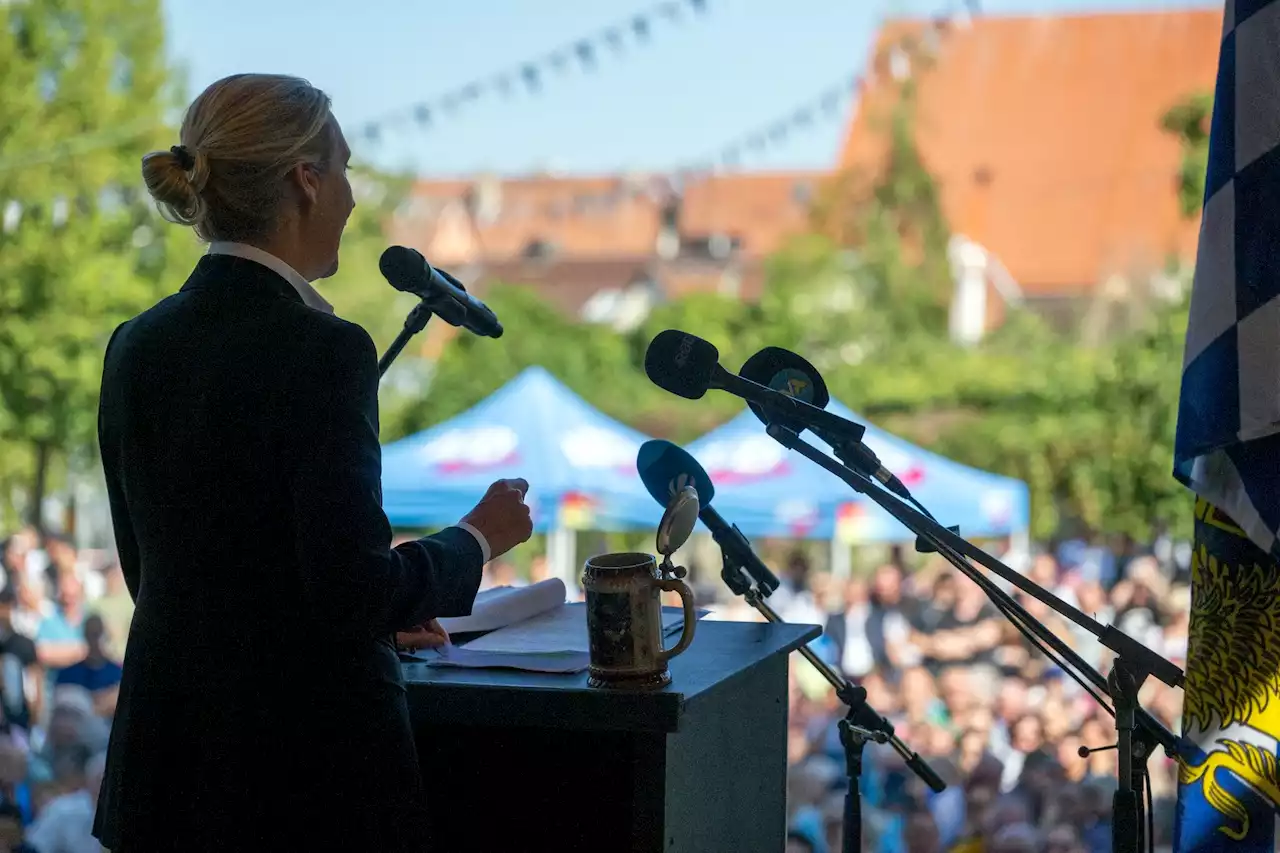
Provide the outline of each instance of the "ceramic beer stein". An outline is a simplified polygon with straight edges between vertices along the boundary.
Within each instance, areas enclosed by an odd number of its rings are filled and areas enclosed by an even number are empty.
[[[580,581],[585,591],[590,655],[588,686],[640,689],[660,688],[670,683],[667,661],[687,650],[694,637],[697,618],[692,590],[682,579],[686,569],[671,565],[670,555],[686,542],[696,520],[699,507],[696,491],[687,487],[672,500],[659,527],[657,549],[664,559],[660,566],[653,555],[642,553],[611,553],[588,558]],[[668,650],[663,648],[661,592],[672,591],[680,595],[683,606],[683,631],[677,644]]]

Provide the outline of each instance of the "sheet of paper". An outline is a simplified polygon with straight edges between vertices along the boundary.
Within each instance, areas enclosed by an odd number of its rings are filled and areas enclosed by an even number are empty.
[[[501,668],[546,673],[576,673],[586,670],[589,664],[589,655],[585,652],[555,652],[533,653],[471,651],[467,646],[452,646],[431,655],[414,655],[426,660],[430,666],[460,668]]]
[[[437,650],[422,650],[407,655],[434,667],[467,668],[471,669],[498,668],[547,673],[576,673],[585,670],[589,664],[589,657],[584,605],[580,602],[563,605],[519,624],[495,631],[461,646],[450,646]],[[684,621],[681,608],[664,607],[662,616],[664,636],[670,637],[680,632]],[[708,611],[699,609],[698,618],[705,616]]]
[[[516,624],[494,631],[464,645],[469,651],[538,653],[547,652],[589,652],[585,605],[581,603],[568,603]],[[683,621],[682,610],[663,607],[664,634],[680,626]]]
[[[476,596],[471,616],[439,619],[440,625],[451,634],[491,631],[521,622],[563,604],[567,598],[565,584],[557,577],[524,587],[499,587],[483,591]]]

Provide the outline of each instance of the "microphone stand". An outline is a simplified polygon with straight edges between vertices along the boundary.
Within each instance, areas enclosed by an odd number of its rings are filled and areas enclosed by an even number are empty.
[[[1104,626],[919,511],[881,489],[865,474],[848,468],[799,438],[797,431],[772,423],[766,432],[780,444],[801,454],[867,496],[933,548],[1010,612],[1006,614],[1016,626],[1038,636],[1099,690],[1108,694],[1115,706],[1118,760],[1118,786],[1113,799],[1113,852],[1134,853],[1152,840],[1145,830],[1141,791],[1149,785],[1146,761],[1159,744],[1170,758],[1178,758],[1185,740],[1175,736],[1137,704],[1137,693],[1149,674],[1172,687],[1183,687],[1184,675],[1181,669],[1112,626]],[[1091,633],[1117,655],[1110,677],[1106,678],[984,576],[968,560],[972,559]]]
[[[893,725],[867,705],[865,688],[852,684],[830,666],[805,644],[797,650],[831,685],[848,710],[839,724],[840,740],[845,753],[848,784],[844,806],[843,853],[861,853],[861,828],[862,818],[860,782],[863,764],[863,748],[867,742],[888,743],[904,760],[907,766],[935,792],[941,792],[947,786],[930,766],[895,735]],[[722,578],[734,594],[740,595],[770,622],[781,624],[785,622],[766,600],[771,590],[762,580],[753,576],[745,565],[722,548],[723,561]]]
[[[403,327],[379,361],[379,377],[383,376],[391,364],[395,360],[406,345],[411,337],[423,330],[432,316],[432,311],[427,306],[425,301],[421,301],[408,313]]]

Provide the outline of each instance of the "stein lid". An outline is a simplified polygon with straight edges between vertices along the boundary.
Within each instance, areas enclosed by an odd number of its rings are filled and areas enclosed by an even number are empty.
[[[674,495],[668,504],[658,528],[656,543],[656,551],[664,557],[669,557],[683,546],[690,536],[696,523],[700,509],[700,504],[697,492],[692,486],[685,486]]]

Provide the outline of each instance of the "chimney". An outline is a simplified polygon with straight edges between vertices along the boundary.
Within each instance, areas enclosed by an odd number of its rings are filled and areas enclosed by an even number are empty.
[[[669,261],[677,257],[679,253],[681,244],[679,227],[680,213],[680,196],[673,193],[664,200],[660,209],[658,231],[655,248],[655,252],[660,259]]]
[[[972,346],[980,342],[986,331],[987,297],[988,290],[987,275],[987,256],[985,250],[976,243],[958,235],[953,238],[949,249],[954,282],[954,290],[949,319],[950,336],[953,342],[965,346]]]
[[[487,225],[495,222],[501,213],[503,197],[503,188],[501,179],[493,175],[485,175],[477,179],[471,189],[470,198],[471,215],[478,224]]]

